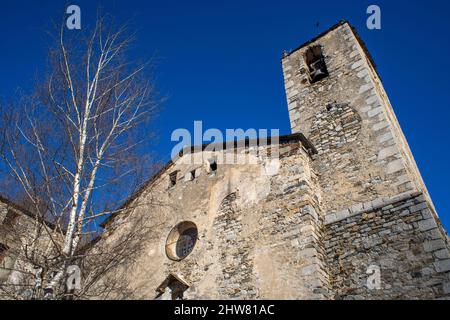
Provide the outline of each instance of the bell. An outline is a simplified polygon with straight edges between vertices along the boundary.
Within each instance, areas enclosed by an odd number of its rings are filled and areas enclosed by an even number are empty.
[[[313,81],[317,80],[324,76],[326,76],[326,73],[321,70],[323,69],[316,69],[318,70],[314,70],[311,74],[311,77]]]
[[[328,75],[326,69],[326,67],[323,60],[321,59],[320,59],[310,64],[310,66],[312,70],[310,74],[311,78],[313,82],[320,80]]]

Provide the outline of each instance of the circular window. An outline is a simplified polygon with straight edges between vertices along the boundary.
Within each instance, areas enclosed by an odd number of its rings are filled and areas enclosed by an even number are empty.
[[[194,248],[198,238],[198,231],[196,225],[192,222],[181,222],[174,227],[169,234],[166,243],[166,253],[169,258],[176,261],[179,261],[185,258],[191,253]]]

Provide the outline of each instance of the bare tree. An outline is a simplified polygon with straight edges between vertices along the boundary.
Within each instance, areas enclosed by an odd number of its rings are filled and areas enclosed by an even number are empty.
[[[19,242],[17,256],[33,268],[19,271],[27,274],[27,284],[22,285],[32,287],[33,298],[64,298],[69,294],[64,285],[67,275],[67,268],[74,263],[84,264],[91,273],[87,277],[90,288],[100,278],[99,274],[121,263],[140,247],[138,240],[146,230],[142,223],[136,224],[127,237],[114,246],[110,246],[107,252],[96,252],[82,248],[98,235],[98,224],[104,217],[131,208],[120,206],[148,175],[151,161],[146,158],[148,142],[153,135],[149,123],[154,116],[158,105],[153,84],[147,74],[152,62],[141,63],[131,60],[127,56],[133,38],[126,27],[115,28],[109,17],[100,17],[93,28],[80,31],[69,31],[62,27],[55,39],[56,45],[49,53],[49,72],[45,81],[39,82],[32,95],[24,95],[17,101],[2,106],[1,121],[0,153],[6,168],[17,184],[13,189],[22,203],[35,217],[32,234],[29,224],[26,229],[27,237],[16,235]],[[19,298],[16,290],[4,289],[15,298]],[[95,265],[95,257],[101,257],[102,266]],[[117,191],[112,198],[111,190]]]

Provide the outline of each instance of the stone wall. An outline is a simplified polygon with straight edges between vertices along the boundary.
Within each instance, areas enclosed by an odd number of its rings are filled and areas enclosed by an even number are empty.
[[[394,199],[381,199],[376,203],[372,202],[361,206],[367,208],[353,214],[348,214],[327,222],[324,241],[330,269],[330,280],[335,299],[432,299],[450,297],[450,264],[449,245],[445,233],[432,213],[432,209],[423,195],[419,194],[412,194]],[[367,271],[370,266],[376,266],[380,268],[381,274],[381,286],[379,290],[367,287],[368,276]]]
[[[227,192],[216,211],[209,213],[209,224],[205,224],[191,216],[189,212],[185,213],[186,220],[196,221],[203,235],[202,242],[191,255],[181,262],[165,261],[165,274],[173,273],[178,274],[192,284],[184,296],[189,299],[215,298],[228,299],[317,299],[325,297],[324,283],[328,284],[324,253],[319,243],[318,233],[320,222],[318,210],[320,194],[316,185],[317,177],[310,167],[310,156],[297,144],[287,144],[280,148],[281,157],[279,170],[274,174],[266,177],[264,191],[258,195],[252,193],[259,188],[254,185],[258,180],[242,178],[239,185],[228,185]],[[263,169],[261,158],[257,165],[219,166],[219,173],[211,183],[227,181],[230,176],[237,175],[234,170],[250,172]],[[212,184],[202,191],[215,192],[216,188]],[[250,200],[256,196],[261,197],[254,201]],[[211,199],[216,199],[216,195],[210,195]]]
[[[170,168],[136,202],[149,201],[151,194],[161,202],[153,208],[149,204],[134,210],[148,216],[148,223],[160,223],[150,239],[142,239],[149,245],[137,260],[124,271],[129,285],[128,298],[153,299],[157,295],[156,290],[171,275],[184,280],[188,287],[182,298],[187,299],[424,299],[449,298],[450,258],[447,237],[426,197],[420,192],[412,191],[355,204],[341,211],[325,214],[322,208],[323,193],[318,184],[320,178],[313,169],[311,157],[297,142],[281,146],[280,166],[275,173],[263,176],[265,160],[259,159],[256,165],[221,165],[215,174],[208,174],[204,170],[193,180],[185,180],[183,173],[192,171],[196,165],[178,164]],[[170,260],[164,250],[169,232],[181,221],[192,221],[198,226],[198,242],[190,255],[179,261]],[[367,288],[368,270],[372,265],[381,269],[381,288],[375,290]],[[169,175],[173,170],[181,173],[176,185],[168,189]],[[124,228],[117,228],[106,240],[111,242]],[[160,299],[170,298],[169,287]],[[127,216],[119,219],[126,222]],[[123,274],[114,270],[114,274]]]
[[[151,299],[155,298],[156,290],[170,274],[186,280],[190,288],[183,294],[186,299],[322,299],[329,296],[329,288],[325,254],[321,239],[322,214],[320,207],[321,193],[317,185],[318,177],[311,167],[311,157],[298,140],[280,145],[280,157],[277,170],[267,169],[268,161],[260,156],[271,152],[259,152],[255,164],[219,165],[216,173],[208,173],[205,167],[186,163],[182,159],[160,176],[157,181],[134,201],[144,203],[157,197],[159,204],[152,210],[153,205],[138,206],[134,214],[149,215],[149,222],[156,220],[161,223],[155,231],[153,240],[148,240],[148,247],[131,267],[126,270],[133,297]],[[164,250],[169,231],[181,221],[191,221],[198,226],[198,241],[192,253],[180,261],[169,260]],[[123,226],[112,233],[103,241],[111,242],[124,230]],[[179,172],[176,185],[168,188],[171,172]],[[194,170],[200,170],[194,180],[184,180],[185,174]],[[206,159],[217,157],[217,153],[205,155]],[[122,222],[126,224],[126,218],[121,217]],[[108,227],[114,228],[114,221]]]

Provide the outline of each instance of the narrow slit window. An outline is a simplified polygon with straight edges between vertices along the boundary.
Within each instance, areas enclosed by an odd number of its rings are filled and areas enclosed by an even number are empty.
[[[213,173],[217,171],[218,166],[217,165],[217,161],[215,159],[211,159],[210,161],[209,159],[209,173]]]
[[[174,172],[169,175],[169,186],[172,187],[176,185],[177,183],[177,178],[178,172]]]
[[[308,49],[305,54],[305,61],[308,67],[310,83],[314,83],[319,81],[325,78],[329,75],[323,54],[321,46],[313,46]]]

